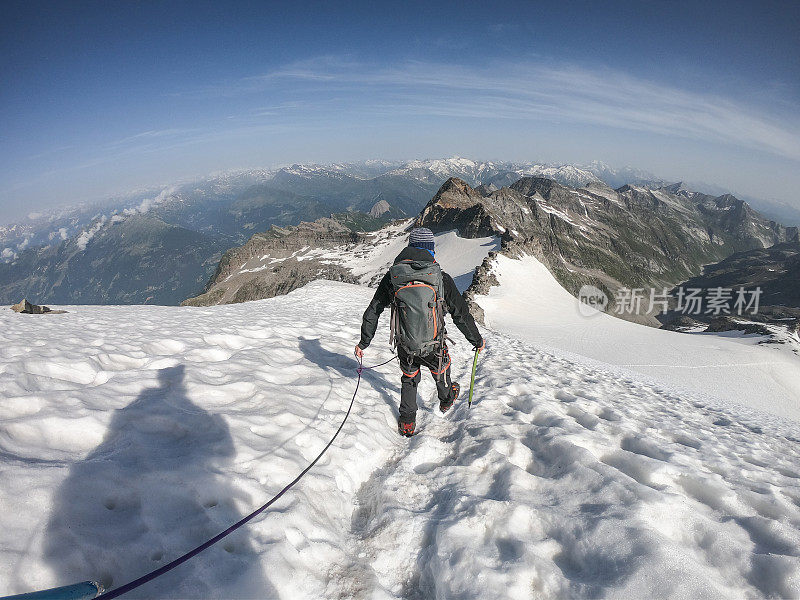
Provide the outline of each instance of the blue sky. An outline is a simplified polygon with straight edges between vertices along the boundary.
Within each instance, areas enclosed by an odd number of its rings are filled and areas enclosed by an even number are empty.
[[[461,155],[475,158],[579,163],[595,159],[647,169],[669,179],[703,180],[748,194],[800,204],[800,5],[795,2],[634,2],[500,3],[308,3],[220,2],[0,3],[0,220],[46,207],[104,196],[232,168],[268,167],[295,162],[321,162],[381,158],[419,158]]]

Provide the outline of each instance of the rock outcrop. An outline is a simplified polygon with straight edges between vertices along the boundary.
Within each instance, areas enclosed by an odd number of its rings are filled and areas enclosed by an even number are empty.
[[[14,312],[28,314],[63,314],[67,311],[59,310],[53,310],[46,306],[38,305],[30,303],[27,299],[23,299],[22,301],[10,307]]]
[[[382,199],[376,202],[370,209],[368,214],[372,217],[376,218],[380,217],[386,213],[391,211],[391,206],[386,200]]]

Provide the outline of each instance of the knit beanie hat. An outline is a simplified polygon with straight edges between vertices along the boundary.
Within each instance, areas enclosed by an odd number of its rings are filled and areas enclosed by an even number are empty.
[[[424,228],[415,228],[410,232],[409,241],[409,246],[427,250],[433,254],[435,244],[433,232],[430,229],[422,227]]]

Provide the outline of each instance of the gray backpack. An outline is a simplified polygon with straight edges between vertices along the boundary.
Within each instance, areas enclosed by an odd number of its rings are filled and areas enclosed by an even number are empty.
[[[443,295],[444,289],[441,267],[437,262],[407,261],[398,262],[390,268],[389,273],[393,291],[390,343],[395,347],[400,346],[409,356],[426,356],[442,350],[445,336],[444,317],[447,310]]]

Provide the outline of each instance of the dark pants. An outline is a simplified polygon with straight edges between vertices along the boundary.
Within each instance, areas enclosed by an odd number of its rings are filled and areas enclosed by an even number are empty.
[[[451,361],[448,350],[445,344],[440,370],[439,365],[439,357],[438,353],[426,356],[418,356],[412,357],[405,354],[402,350],[398,348],[399,361],[402,372],[401,383],[400,421],[406,423],[415,422],[417,407],[417,387],[421,377],[420,371],[421,367],[428,368],[436,380],[437,392],[440,401],[446,401],[450,399],[452,392],[451,388],[450,365]]]

